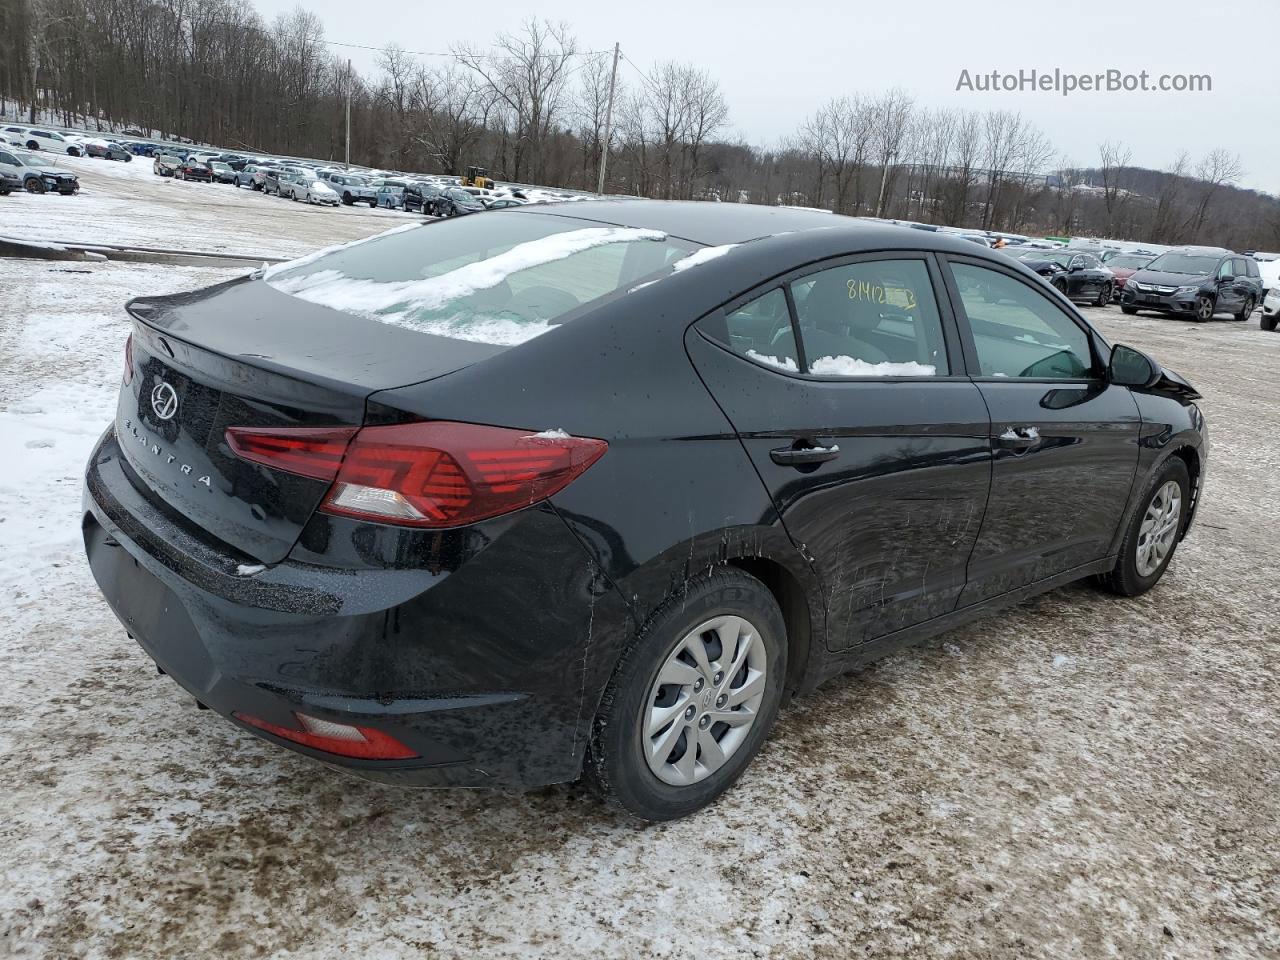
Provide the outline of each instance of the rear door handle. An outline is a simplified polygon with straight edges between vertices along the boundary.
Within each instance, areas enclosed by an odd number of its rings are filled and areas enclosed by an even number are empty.
[[[997,439],[998,444],[1006,448],[1019,449],[1026,449],[1039,444],[1041,437],[1036,427],[1032,426],[1011,427],[1006,429]]]
[[[770,458],[779,465],[796,467],[810,465],[814,465],[837,459],[841,453],[838,445],[834,444],[805,447],[787,447],[770,450]]]

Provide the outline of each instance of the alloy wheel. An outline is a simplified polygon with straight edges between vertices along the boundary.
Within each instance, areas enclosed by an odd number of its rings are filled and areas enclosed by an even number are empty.
[[[1214,312],[1214,303],[1210,297],[1202,295],[1197,299],[1196,314],[1196,319],[1202,321],[1207,321],[1212,319]]]
[[[676,644],[658,672],[645,703],[641,732],[642,748],[650,770],[663,782],[675,786],[686,786],[704,780],[721,768],[745,741],[758,716],[766,687],[767,652],[755,626],[739,616],[721,615],[699,625]]]
[[[1251,295],[1246,301],[1242,309],[1241,313],[1237,316],[1237,320],[1247,322],[1253,311],[1255,306],[1255,300]]]
[[[1098,298],[1095,302],[1095,305],[1101,307],[1109,304],[1112,297],[1112,285],[1106,282],[1100,290]]]
[[[1156,572],[1169,554],[1175,542],[1181,519],[1182,494],[1180,485],[1174,480],[1169,480],[1158,489],[1149,504],[1140,528],[1136,551],[1136,568],[1140,576],[1148,577]]]

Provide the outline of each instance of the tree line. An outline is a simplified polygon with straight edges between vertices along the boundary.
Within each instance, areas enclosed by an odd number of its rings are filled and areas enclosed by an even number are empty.
[[[371,77],[354,70],[315,15],[301,8],[266,23],[246,0],[0,0],[0,105],[73,126],[114,124],[231,148],[342,162],[346,151],[346,105],[349,101],[352,163],[408,171],[459,174],[472,164],[487,167],[498,179],[594,190],[602,159],[607,158],[607,192],[651,197],[781,203],[866,215],[1010,232],[1125,237],[1160,243],[1212,243],[1240,248],[1280,249],[1280,200],[1237,187],[1243,171],[1239,158],[1215,148],[1196,158],[1180,150],[1164,171],[1134,167],[1127,146],[1107,141],[1086,164],[1065,159],[1033,121],[1015,112],[924,108],[901,90],[835,96],[798,120],[795,133],[769,148],[730,139],[728,101],[716,78],[698,65],[663,61],[640,67],[624,54],[615,71],[613,50],[585,50],[567,25],[534,18],[483,45],[461,43],[427,57],[388,45]]]

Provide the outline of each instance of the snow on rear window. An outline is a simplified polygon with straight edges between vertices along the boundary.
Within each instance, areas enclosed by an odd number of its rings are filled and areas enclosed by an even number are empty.
[[[267,271],[266,281],[283,292],[334,309],[431,334],[497,345],[516,345],[548,331],[579,308],[649,277],[689,250],[689,245],[656,230],[599,225],[571,218],[531,214],[488,218],[483,213],[423,226],[328,251]]]

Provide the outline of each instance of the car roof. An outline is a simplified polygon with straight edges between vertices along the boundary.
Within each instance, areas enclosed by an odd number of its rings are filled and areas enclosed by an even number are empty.
[[[852,233],[865,242],[857,244],[871,250],[883,244],[891,247],[946,251],[980,255],[987,249],[954,235],[810,210],[751,204],[619,199],[598,199],[551,205],[540,204],[509,208],[513,215],[540,215],[560,216],[621,226],[661,230],[675,237],[711,246],[741,243],[779,234],[838,229],[847,237]]]

